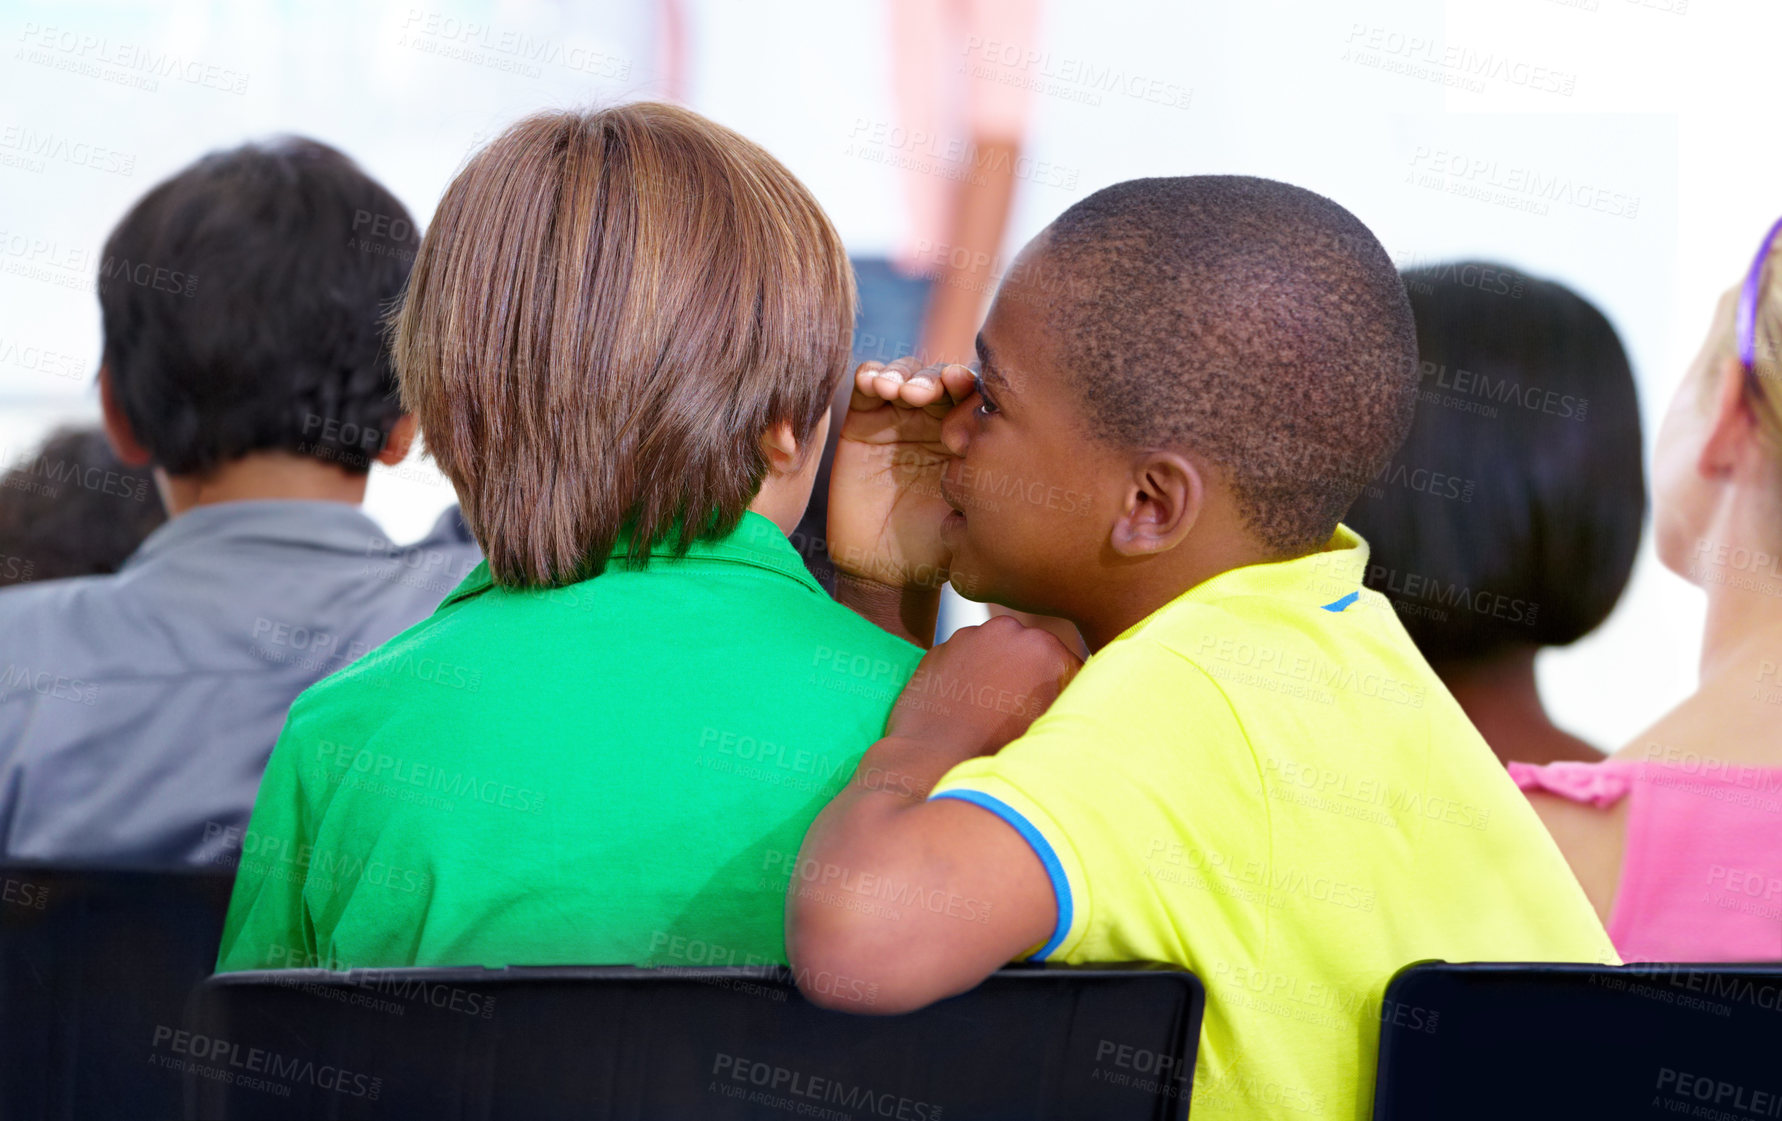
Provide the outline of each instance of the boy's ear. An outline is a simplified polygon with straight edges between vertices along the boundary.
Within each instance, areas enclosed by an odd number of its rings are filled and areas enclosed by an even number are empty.
[[[1737,356],[1725,355],[1712,367],[1717,380],[1712,401],[1712,424],[1708,437],[1703,443],[1697,468],[1704,478],[1725,478],[1735,473],[1743,453],[1751,451],[1757,424],[1743,393],[1746,374]]]
[[[803,449],[796,440],[790,420],[781,420],[768,428],[760,438],[760,445],[767,458],[771,474],[796,474],[803,465]]]
[[[376,456],[376,461],[387,466],[397,466],[406,458],[412,446],[417,430],[415,418],[410,414],[404,413],[397,418],[390,428],[386,441]]]
[[[101,403],[103,427],[113,451],[124,465],[130,467],[144,467],[150,465],[153,457],[149,450],[140,443],[131,425],[115,398],[108,365],[101,364],[98,376]]]
[[[1121,513],[1111,530],[1110,543],[1118,554],[1137,557],[1165,552],[1180,543],[1193,528],[1204,506],[1207,491],[1201,470],[1186,457],[1171,451],[1148,452],[1135,464],[1126,484]]]

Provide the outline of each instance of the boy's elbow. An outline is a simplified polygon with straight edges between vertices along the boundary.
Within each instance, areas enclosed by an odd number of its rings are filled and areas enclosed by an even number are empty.
[[[796,983],[801,993],[810,1003],[827,1010],[859,1015],[897,1015],[924,1007],[943,995],[894,968],[884,968],[882,960],[877,962],[846,954],[830,956],[819,954],[811,957],[794,957],[792,966]]]
[[[932,1002],[939,994],[928,994],[907,965],[910,959],[909,947],[899,945],[894,933],[879,929],[885,920],[835,908],[819,908],[826,913],[813,914],[794,908],[787,925],[787,952],[795,982],[805,998],[820,1008],[863,1015],[886,1015],[910,1011]]]

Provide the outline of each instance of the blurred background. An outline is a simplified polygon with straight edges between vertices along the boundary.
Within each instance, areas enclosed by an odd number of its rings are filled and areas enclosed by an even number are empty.
[[[945,256],[923,225],[924,200],[974,180],[980,149],[946,91],[970,74],[1022,93],[1001,120],[1015,129],[1011,205],[999,231],[1003,259],[1076,199],[1116,180],[1149,175],[1244,173],[1284,179],[1332,197],[1368,223],[1402,267],[1481,257],[1566,283],[1602,307],[1625,339],[1641,391],[1647,444],[1723,290],[1737,282],[1782,202],[1771,175],[1781,158],[1762,137],[1771,55],[1782,13],[1772,0],[1245,0],[1044,0],[1033,22],[952,29],[945,50],[912,49],[914,31],[886,0],[599,0],[465,3],[279,2],[5,3],[0,19],[0,465],[21,459],[58,423],[96,420],[99,322],[93,282],[104,236],[139,194],[204,151],[281,131],[308,134],[350,153],[424,221],[467,153],[513,119],[537,108],[671,96],[763,143],[815,191],[857,258],[906,260],[914,247]],[[1605,628],[1539,662],[1544,694],[1557,722],[1605,748],[1623,743],[1693,687],[1702,621],[1701,593],[1658,567],[1647,539],[1629,592]],[[398,542],[418,538],[454,495],[419,451],[398,468],[374,468],[367,508]]]

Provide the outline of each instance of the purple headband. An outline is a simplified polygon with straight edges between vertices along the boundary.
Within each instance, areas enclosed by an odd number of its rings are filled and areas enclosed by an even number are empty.
[[[1772,225],[1761,244],[1743,284],[1737,312],[1736,327],[1739,356],[1746,371],[1754,371],[1755,353],[1755,323],[1761,273],[1769,255],[1772,244],[1782,228],[1782,218]]]

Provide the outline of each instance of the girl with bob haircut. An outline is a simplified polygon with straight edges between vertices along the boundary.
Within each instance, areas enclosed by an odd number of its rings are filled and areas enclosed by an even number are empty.
[[[545,112],[516,123],[471,158],[443,196],[393,326],[401,390],[486,557],[429,618],[298,698],[270,762],[246,839],[218,968],[584,963],[733,964],[785,962],[782,909],[803,831],[853,772],[922,652],[825,596],[787,539],[806,507],[851,342],[855,289],[840,239],[810,193],[771,155],[737,134],[682,108],[643,102],[590,112]]]
[[[1541,650],[1575,643],[1607,620],[1629,580],[1641,539],[1646,502],[1639,406],[1633,373],[1616,329],[1594,304],[1564,285],[1487,261],[1458,261],[1402,273],[1417,328],[1419,388],[1415,419],[1392,462],[1478,484],[1464,503],[1399,485],[1370,487],[1344,518],[1370,545],[1366,584],[1386,596],[1412,639],[1500,759],[1528,763],[1602,760],[1602,751],[1556,725],[1543,704],[1534,669]]]

